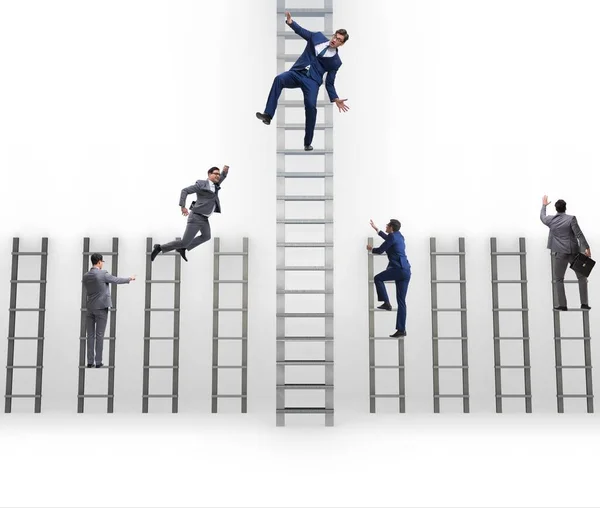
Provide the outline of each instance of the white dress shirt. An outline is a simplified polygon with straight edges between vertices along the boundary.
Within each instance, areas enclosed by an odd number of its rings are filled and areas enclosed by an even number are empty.
[[[209,186],[209,188],[211,192],[215,193],[215,184],[209,179],[207,179]],[[216,203],[213,207],[212,211],[208,214],[202,214],[208,218],[214,211],[216,207]]]
[[[326,41],[315,46],[315,55],[317,55],[318,56],[321,51],[327,47],[327,49],[323,56],[324,58],[328,58],[333,57],[336,53],[336,49],[329,46],[329,41]],[[306,67],[307,71],[310,67],[310,64]]]

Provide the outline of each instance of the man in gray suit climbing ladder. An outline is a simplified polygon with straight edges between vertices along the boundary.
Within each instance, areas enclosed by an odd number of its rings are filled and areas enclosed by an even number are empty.
[[[560,198],[555,204],[557,214],[550,216],[546,216],[546,207],[549,203],[548,196],[544,195],[540,218],[543,223],[550,228],[547,247],[554,258],[554,271],[553,275],[557,296],[557,305],[554,310],[567,311],[567,304],[564,285],[564,278],[568,264],[573,260],[580,250],[584,250],[586,256],[591,257],[590,247],[578,224],[576,217],[566,214],[566,202]],[[590,310],[588,303],[587,277],[576,272],[578,281],[581,305],[581,309]]]
[[[151,256],[152,262],[160,252],[168,252],[176,249],[183,259],[187,262],[186,249],[190,250],[207,241],[211,238],[211,231],[208,219],[212,213],[221,213],[219,195],[220,185],[228,175],[229,167],[225,164],[221,173],[218,167],[213,167],[208,170],[208,178],[204,180],[199,180],[193,185],[181,190],[179,205],[183,216],[188,216],[187,226],[182,239],[163,244],[155,244]],[[188,194],[196,193],[197,197],[190,208],[191,212],[185,207]],[[200,232],[201,236],[195,236]]]
[[[102,360],[104,335],[108,319],[108,312],[112,305],[109,284],[127,284],[135,279],[135,275],[125,278],[116,277],[104,270],[104,262],[102,254],[94,253],[91,257],[92,268],[82,276],[87,295],[86,307],[87,351],[87,368],[95,367],[99,368],[103,366]]]

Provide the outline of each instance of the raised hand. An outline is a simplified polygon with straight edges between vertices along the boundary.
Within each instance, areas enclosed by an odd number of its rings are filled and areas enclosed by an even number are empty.
[[[338,108],[339,112],[345,112],[349,110],[350,108],[344,103],[349,99],[341,99],[337,98],[339,99],[335,99],[334,103],[335,102]]]
[[[288,25],[292,23],[292,18],[290,12],[286,11],[285,14],[286,18],[286,22]]]
[[[370,225],[375,231],[379,231],[379,229],[374,223],[372,219],[370,221]]]
[[[229,167],[228,165],[224,165],[223,168],[222,172],[225,173],[227,173],[229,171]]]
[[[548,196],[546,195],[544,195],[543,198],[543,205],[546,206],[552,202],[548,200]]]

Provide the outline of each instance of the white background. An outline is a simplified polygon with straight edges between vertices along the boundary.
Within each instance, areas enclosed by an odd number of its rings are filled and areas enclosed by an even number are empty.
[[[595,205],[600,76],[595,61],[600,37],[597,27],[600,5],[592,1],[470,1],[442,2],[336,2],[334,25],[348,29],[351,39],[340,52],[344,64],[335,83],[341,98],[348,98],[350,113],[335,114],[336,314],[336,408],[343,414],[366,413],[368,404],[366,257],[364,247],[371,217],[382,227],[391,216],[401,219],[413,273],[408,299],[407,412],[431,413],[431,337],[428,238],[435,235],[443,249],[455,248],[457,235],[466,236],[472,413],[494,411],[489,236],[499,236],[501,248],[514,249],[518,235],[527,237],[534,411],[555,413],[554,370],[549,262],[545,244],[547,231],[538,218],[542,194],[565,199],[596,252]],[[275,2],[224,1],[216,2],[27,2],[0,2],[0,166],[4,177],[0,192],[0,270],[7,284],[0,294],[0,308],[8,308],[11,238],[18,235],[32,251],[44,234],[50,238],[44,382],[44,411],[75,412],[82,235],[92,236],[94,249],[107,250],[112,235],[121,238],[120,275],[137,274],[143,280],[145,237],[165,242],[184,231],[177,205],[180,189],[204,177],[209,166],[229,164],[232,172],[222,191],[223,215],[211,219],[213,234],[234,247],[242,236],[250,237],[249,410],[265,415],[268,428],[274,422],[275,244],[275,127],[265,128],[253,116],[262,109],[275,71],[275,31],[284,27],[275,14]],[[209,411],[212,246],[193,251],[182,272],[181,412]],[[117,412],[140,412],[143,318],[143,283],[119,289]],[[590,303],[594,307],[599,291],[590,284]],[[392,321],[381,322],[382,332],[393,331]],[[7,327],[8,312],[0,315],[0,328]],[[592,311],[592,336],[600,324]],[[593,363],[598,364],[600,352],[593,344]],[[569,303],[577,306],[576,292],[569,292]],[[496,504],[492,495],[476,501]],[[298,504],[326,501],[309,498]],[[581,403],[568,408],[581,413]],[[376,460],[389,459],[383,450]],[[431,497],[424,505],[442,502]]]

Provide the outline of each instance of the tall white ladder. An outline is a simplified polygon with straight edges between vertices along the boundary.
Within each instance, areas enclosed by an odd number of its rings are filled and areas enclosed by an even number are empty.
[[[324,131],[324,146],[310,151],[286,146],[286,133],[304,130],[304,124],[293,122],[288,119],[292,109],[304,108],[303,100],[292,100],[287,98],[279,101],[277,116],[277,284],[276,389],[276,426],[284,426],[288,414],[321,414],[325,416],[325,426],[333,426],[334,419],[333,272],[333,113],[330,101],[317,100],[317,108],[324,108],[324,115],[320,111],[316,130]],[[294,18],[302,18],[299,23],[323,21],[323,33],[330,34],[333,30],[333,0],[325,0],[322,8],[285,8],[285,0],[277,0],[277,73],[285,72],[285,63],[298,59],[299,53],[286,50],[286,40],[300,38],[284,25],[285,13],[288,9]],[[318,312],[292,311],[289,306],[300,304],[301,295],[323,295],[323,309]],[[319,194],[308,195],[293,191],[294,183],[308,183],[307,179],[314,183],[323,182],[323,191]],[[307,209],[294,216],[287,207],[293,203],[311,203],[311,213],[323,206],[322,218],[307,217]],[[298,250],[308,253],[310,251],[322,253],[322,263],[312,265],[302,264]],[[298,275],[305,275],[305,280],[314,279],[319,273],[323,275],[322,283],[300,289],[293,286],[299,282]],[[324,400],[313,403],[288,404],[285,399],[298,398],[312,399],[315,392],[323,392]],[[301,157],[307,161],[297,172],[288,170],[290,157]],[[306,169],[309,164],[322,162],[317,171]],[[320,333],[314,333],[317,323],[307,324],[307,320],[319,322],[322,327]],[[289,382],[289,377],[302,375],[301,382]],[[322,344],[322,348],[316,351],[308,343]],[[299,237],[300,241],[291,241],[289,237]],[[306,328],[313,331],[302,333]]]
[[[594,413],[593,396],[592,362],[591,355],[591,340],[589,310],[583,310],[576,307],[574,308],[569,308],[568,313],[580,312],[582,317],[582,336],[577,336],[571,333],[567,336],[562,336],[561,323],[561,313],[565,311],[553,310],[556,380],[557,408],[558,413],[565,413],[565,399],[586,399],[586,407],[587,413]],[[585,378],[585,392],[574,393],[576,392],[564,393],[564,372],[567,370],[576,370],[583,371]],[[583,364],[571,364],[565,365],[563,362],[563,342],[574,342],[583,342]],[[551,270],[553,283],[552,287],[553,291],[553,307],[558,306],[557,295],[554,280],[554,266],[555,258],[551,254]],[[578,280],[565,280],[564,284],[577,284]]]
[[[532,413],[531,373],[528,298],[527,287],[526,250],[526,241],[524,237],[519,238],[519,251],[498,251],[497,238],[493,237],[490,240],[493,326],[494,356],[495,386],[495,401],[497,413],[503,413],[503,399],[514,398],[523,398],[526,413]],[[507,312],[511,313],[518,312],[521,316],[522,336],[501,336],[500,325],[500,314]],[[522,370],[523,378],[523,393],[505,393],[502,389],[502,375],[507,369],[514,370]],[[510,278],[499,278],[499,257],[519,257],[519,275],[518,279]],[[517,283],[520,288],[520,307],[501,306],[500,285],[514,286]],[[522,358],[517,365],[511,361],[503,361],[502,345],[507,343],[522,342]]]
[[[440,399],[458,398],[462,399],[464,413],[470,412],[469,395],[467,321],[465,239],[461,236],[458,240],[459,248],[457,252],[447,251],[437,251],[436,244],[436,238],[430,238],[431,293],[433,373],[433,393],[434,413],[440,413]],[[441,312],[460,313],[460,336],[439,336],[439,316]],[[438,307],[438,286],[441,284],[459,285],[459,307]],[[462,391],[440,392],[440,370],[461,370],[462,386]],[[458,279],[438,279],[438,268],[437,263],[440,256],[458,257]],[[461,363],[445,364],[440,362],[439,341],[448,341],[460,344],[460,353]]]

